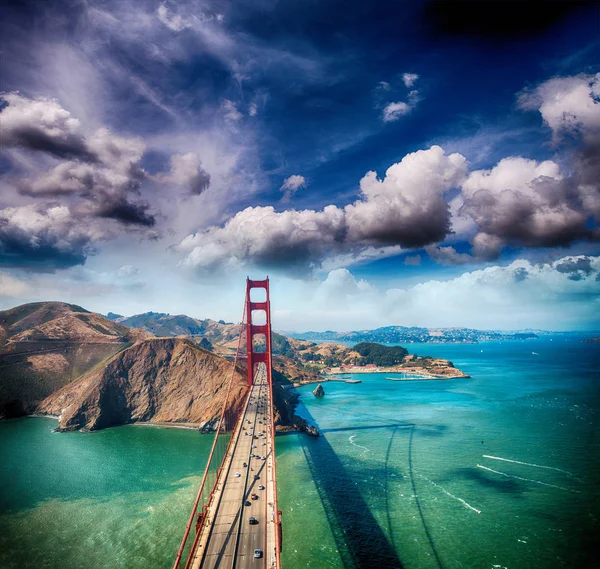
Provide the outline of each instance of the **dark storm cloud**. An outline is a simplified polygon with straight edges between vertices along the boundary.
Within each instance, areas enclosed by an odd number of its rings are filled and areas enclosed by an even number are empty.
[[[156,223],[156,218],[148,211],[150,207],[148,203],[133,203],[128,201],[122,197],[105,196],[104,202],[103,200],[92,210],[94,215],[98,217],[113,219],[125,225],[137,225],[147,227],[153,227]]]
[[[47,270],[62,269],[84,263],[88,255],[93,253],[92,241],[103,237],[102,233],[96,228],[91,227],[89,223],[82,222],[73,217],[69,209],[61,206],[46,207],[30,206],[0,209],[0,265],[14,267],[30,268],[34,270]]]
[[[48,153],[58,158],[78,158],[87,161],[93,161],[97,158],[86,147],[82,136],[67,135],[60,139],[50,136],[40,129],[32,126],[23,126],[9,131],[3,130],[3,143],[7,149],[13,147]],[[0,120],[3,118],[0,114]]]
[[[57,158],[75,158],[92,162],[97,160],[97,156],[89,149],[83,136],[80,132],[79,121],[73,117],[55,101],[47,98],[39,98],[35,100],[30,100],[15,93],[1,95],[0,120],[2,124],[2,145],[6,148],[19,148],[34,151],[45,152]]]
[[[211,180],[211,176],[207,171],[200,167],[196,175],[191,178],[189,185],[190,192],[194,195],[199,195],[209,188]]]

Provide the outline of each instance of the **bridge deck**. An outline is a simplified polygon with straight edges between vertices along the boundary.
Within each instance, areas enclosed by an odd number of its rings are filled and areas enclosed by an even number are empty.
[[[222,471],[208,510],[208,520],[198,541],[191,565],[192,569],[255,569],[276,567],[275,542],[276,525],[274,463],[273,443],[271,429],[272,406],[264,365],[260,365],[250,392],[244,412],[232,436],[229,453],[224,461]],[[261,549],[261,558],[254,558],[254,549]],[[257,523],[249,524],[250,517],[256,518]],[[252,499],[253,494],[257,495],[258,499]]]

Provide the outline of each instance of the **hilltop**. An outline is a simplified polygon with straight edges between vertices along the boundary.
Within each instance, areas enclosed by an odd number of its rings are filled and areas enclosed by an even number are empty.
[[[92,430],[133,422],[149,422],[161,424],[213,425],[224,403],[225,387],[232,373],[231,356],[237,346],[238,325],[210,320],[198,320],[186,316],[149,313],[128,318],[114,314],[107,318],[78,306],[59,302],[42,302],[24,305],[0,312],[0,419],[35,413],[59,416],[59,430]],[[303,422],[294,415],[295,400],[277,384],[274,394],[276,424],[302,428]],[[282,354],[274,357],[274,368],[281,383],[290,383],[288,378],[309,381],[318,377]],[[234,410],[241,405],[246,389],[246,369],[239,367],[235,370],[231,406]],[[273,342],[284,352],[291,353],[287,339],[276,336]],[[157,339],[152,332],[164,335]]]
[[[363,342],[374,342],[384,344],[417,343],[476,343],[481,341],[500,340],[525,340],[538,338],[538,334],[532,331],[514,332],[505,332],[464,328],[435,328],[392,326],[377,328],[378,329],[340,332],[330,330],[323,332],[308,331],[304,332],[284,332],[287,336],[295,339],[316,342],[335,342],[347,344],[355,344]]]
[[[18,416],[32,411],[37,403],[55,391],[94,368],[145,335],[143,331],[133,330],[75,305],[59,302],[41,302],[23,305],[0,313],[0,416]]]

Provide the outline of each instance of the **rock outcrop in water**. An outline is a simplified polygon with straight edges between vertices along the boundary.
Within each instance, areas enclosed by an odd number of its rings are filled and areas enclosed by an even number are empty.
[[[321,384],[318,384],[317,386],[312,392],[315,397],[320,398],[324,396],[325,394],[325,392]]]
[[[232,363],[198,347],[189,340],[173,338],[158,338],[141,341],[126,349],[112,358],[107,364],[80,380],[65,387],[42,402],[37,410],[41,413],[60,416],[58,430],[96,430],[112,426],[136,422],[167,423],[182,423],[200,426],[215,419],[219,414],[224,403],[228,384],[232,371]],[[230,397],[231,408],[238,412],[241,408],[246,391],[245,376],[241,369],[236,369]]]

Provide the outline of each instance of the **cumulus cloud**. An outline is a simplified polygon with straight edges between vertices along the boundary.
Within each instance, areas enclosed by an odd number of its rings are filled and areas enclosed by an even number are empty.
[[[548,80],[532,90],[525,91],[519,95],[518,102],[522,109],[529,110],[538,110],[541,114],[544,121],[552,130],[555,140],[566,134],[571,134],[600,129],[600,73],[593,75],[587,75],[583,74],[569,77],[559,77]]]
[[[17,93],[8,93],[1,96],[0,103],[4,103],[4,108],[1,109],[0,118],[2,125],[2,143],[5,148],[19,148],[36,151],[46,152],[58,158],[79,158],[87,160],[95,160],[95,155],[87,146],[81,131],[80,121],[71,116],[70,112],[62,108],[56,100],[42,97],[33,100],[25,98]]]
[[[593,258],[584,256],[580,256],[576,257],[568,257],[561,260],[555,264],[555,268],[559,272],[567,275],[570,280],[579,281],[589,276],[594,271],[593,262]]]
[[[418,80],[419,76],[418,74],[410,73],[405,73],[402,75],[402,79],[404,84],[408,89],[412,88],[416,81]]]
[[[202,163],[199,157],[196,153],[191,152],[184,154],[178,154],[171,157],[171,172],[170,176],[164,178],[165,180],[187,187],[190,193],[194,195],[198,195],[205,191],[210,186],[211,178],[210,174],[202,167]]]
[[[469,263],[475,260],[468,254],[458,253],[454,247],[450,246],[443,246],[439,247],[431,246],[427,246],[425,249],[431,259],[443,265],[459,265]]]
[[[237,266],[250,262],[265,266],[310,266],[319,262],[328,251],[338,248],[343,241],[346,229],[344,211],[334,206],[328,206],[322,211],[305,210],[301,211],[290,210],[279,213],[271,206],[266,207],[250,207],[238,213],[221,227],[212,227],[202,232],[188,236],[178,245],[179,250],[187,253],[182,265],[199,269],[211,269],[222,265]]]
[[[405,289],[388,289],[378,303],[383,316],[394,323],[408,325],[490,327],[513,329],[532,327],[556,329],[557,319],[550,307],[559,310],[564,317],[561,321],[561,327],[599,326],[599,312],[591,308],[600,293],[600,282],[596,279],[600,271],[600,257],[571,256],[549,263],[536,264],[520,259],[506,266],[493,266],[480,270],[468,272],[448,281],[431,280]],[[579,272],[580,278],[570,278],[581,263],[587,272]],[[565,272],[565,265],[572,269]]]
[[[126,225],[137,225],[149,228],[155,224],[155,217],[149,212],[150,206],[146,201],[131,201],[131,196],[139,196],[142,183],[146,175],[139,164],[146,145],[138,138],[125,138],[115,135],[106,129],[102,128],[86,139],[86,145],[93,153],[96,158],[92,163],[75,160],[63,162],[34,179],[27,179],[20,181],[19,185],[21,193],[33,197],[48,197],[71,196],[78,199],[73,206],[73,211],[80,214],[115,220]]]
[[[298,190],[306,186],[306,181],[304,176],[299,175],[292,175],[285,179],[280,189],[284,194],[282,201],[289,201]]]
[[[310,300],[300,308],[294,304],[295,294],[291,294],[287,304],[280,304],[279,325],[286,329],[331,329],[332,322],[337,323],[334,329],[343,330],[361,329],[390,325],[445,327],[501,328],[511,330],[536,327],[550,329],[597,329],[600,324],[600,279],[600,257],[588,256],[568,256],[551,263],[533,263],[521,258],[507,265],[497,265],[466,272],[447,280],[427,280],[411,286],[382,289],[360,280],[346,269],[332,270],[318,287],[306,282],[302,295]],[[583,269],[580,279],[569,278],[579,267]]]
[[[147,176],[140,163],[147,145],[139,138],[118,136],[106,128],[98,128],[91,134],[84,134],[79,121],[75,118],[55,100],[45,98],[29,99],[13,92],[4,96],[6,103],[0,114],[5,147],[17,149],[16,159],[22,151],[35,151],[52,157],[55,166],[43,172],[31,161],[24,162],[30,165],[30,175],[13,182],[20,194],[40,201],[24,206],[1,209],[0,249],[3,264],[25,267],[29,261],[32,268],[49,269],[62,268],[83,263],[88,255],[94,251],[92,245],[94,241],[116,236],[118,224],[125,227],[146,229],[155,226],[155,218],[147,201],[141,199],[141,187]]]
[[[429,149],[408,154],[401,161],[389,167],[383,180],[378,179],[375,172],[368,172],[360,182],[362,199],[345,207],[348,230],[347,240],[354,243],[401,245],[407,247],[420,247],[442,240],[449,232],[450,219],[445,194],[462,182],[467,170],[467,160],[459,154],[446,155],[441,147],[434,146]]]
[[[479,248],[498,251],[502,244],[510,244],[518,246],[549,247],[567,245],[574,241],[590,237],[591,233],[586,224],[589,217],[571,184],[556,163],[552,161],[539,162],[518,157],[502,159],[492,170],[480,170],[472,172],[462,186],[463,203],[460,212],[469,215],[475,222],[481,235],[478,241]],[[483,246],[486,239],[494,242],[489,246]]]
[[[83,223],[73,216],[69,208],[62,206],[44,207],[32,205],[0,209],[0,264],[15,267],[31,267],[49,270],[68,267],[84,263],[87,256],[94,252],[93,243],[109,236],[104,230],[95,224]]]
[[[331,204],[320,211],[310,210],[276,212],[273,207],[250,207],[238,213],[221,227],[213,227],[189,236],[181,242],[177,249],[186,253],[183,265],[204,269],[217,265],[254,263],[266,266],[296,266],[319,268],[325,257],[347,254],[357,255],[366,250],[393,247],[418,247],[441,241],[449,231],[449,212],[444,196],[446,192],[460,184],[466,173],[466,159],[457,153],[446,156],[442,148],[435,147],[406,155],[402,161],[390,167],[383,179],[378,179],[375,172],[368,172],[360,182],[361,196],[357,201],[342,208]]]
[[[576,76],[552,78],[534,89],[520,93],[519,102],[522,109],[539,111],[545,123],[552,129],[554,143],[577,141],[577,145],[570,155],[571,185],[575,188],[584,209],[600,219],[600,73],[593,75],[580,74]]]
[[[392,102],[394,103],[389,103],[383,108],[382,118],[384,122],[393,122],[397,120],[411,111],[411,107],[407,103],[403,102]]]

